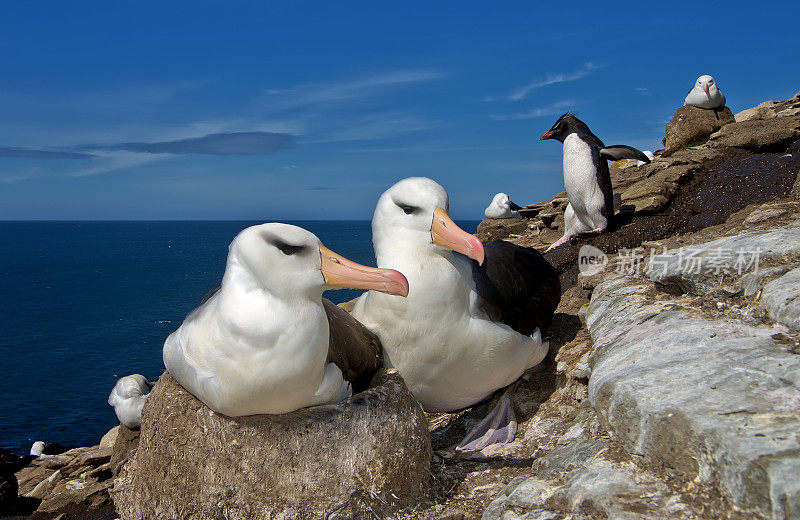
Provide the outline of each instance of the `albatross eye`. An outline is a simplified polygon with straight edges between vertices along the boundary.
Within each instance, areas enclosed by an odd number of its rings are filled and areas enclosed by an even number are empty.
[[[288,244],[279,240],[275,240],[274,244],[283,254],[288,256],[293,255],[302,251],[305,249],[305,246],[299,245],[294,245]]]
[[[396,202],[396,205],[401,208],[406,215],[408,215],[416,213],[416,212],[420,211],[420,208],[413,206],[401,203]]]

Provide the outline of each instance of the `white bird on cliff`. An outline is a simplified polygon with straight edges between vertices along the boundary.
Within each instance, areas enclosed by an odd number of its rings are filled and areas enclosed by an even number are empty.
[[[709,75],[702,75],[697,80],[693,88],[690,90],[685,99],[685,105],[689,105],[705,109],[712,109],[725,106],[726,102],[725,96],[719,89],[713,77]]]
[[[539,252],[499,240],[483,244],[474,236],[460,229],[448,216],[448,195],[442,186],[428,178],[409,178],[396,183],[379,198],[372,222],[373,242],[378,266],[401,270],[409,279],[410,291],[406,299],[394,298],[370,290],[357,300],[352,315],[380,337],[384,350],[384,365],[399,370],[408,387],[427,411],[453,411],[476,404],[497,390],[514,382],[527,369],[541,363],[548,351],[547,343],[542,341],[541,334],[551,321],[560,297],[560,285],[557,272]],[[492,413],[467,436],[458,448],[464,450],[479,450],[489,444],[512,440],[517,428],[510,399],[506,393]]]
[[[652,151],[646,150],[642,152],[649,160],[651,163],[655,158],[654,154]],[[636,167],[641,166],[648,163],[645,163],[647,162],[641,160],[637,160]]]
[[[493,219],[505,219],[510,218],[517,219],[521,218],[519,211],[522,207],[510,201],[508,195],[504,193],[497,193],[490,204],[485,210],[485,217]]]
[[[394,270],[371,268],[354,263],[324,247],[315,235],[298,227],[275,222],[246,228],[231,243],[222,281],[167,339],[162,350],[166,369],[180,384],[214,411],[230,416],[286,413],[305,407],[342,401],[348,397],[359,380],[367,378],[380,367],[380,343],[375,336],[352,330],[352,324],[343,319],[329,319],[332,312],[347,313],[331,304],[326,309],[321,294],[327,289],[340,288],[371,289],[402,296],[408,294],[408,282],[402,274]]]
[[[112,406],[121,424],[132,429],[141,427],[141,417],[142,409],[154,383],[152,383],[143,376],[139,374],[134,374],[120,378],[115,385],[108,398],[108,404]]]

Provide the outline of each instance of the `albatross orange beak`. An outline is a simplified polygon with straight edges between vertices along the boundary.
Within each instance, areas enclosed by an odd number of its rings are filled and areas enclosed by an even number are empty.
[[[480,240],[476,237],[460,229],[450,218],[446,211],[442,208],[437,208],[434,213],[431,229],[432,238],[434,243],[449,249],[463,254],[466,256],[475,260],[481,265],[484,260],[484,249]]]
[[[403,274],[395,270],[369,267],[351,261],[321,245],[321,270],[324,276],[327,286],[334,288],[347,288],[372,290],[405,297],[409,294],[409,283]]]

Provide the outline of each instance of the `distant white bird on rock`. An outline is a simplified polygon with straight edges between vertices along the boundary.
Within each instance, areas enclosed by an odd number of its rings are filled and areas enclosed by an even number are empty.
[[[33,443],[30,451],[30,455],[39,458],[47,458],[69,451],[70,448],[64,446],[57,443],[46,443],[43,441],[37,441]]]
[[[713,77],[709,75],[702,75],[697,80],[693,88],[690,90],[685,99],[685,105],[689,105],[705,109],[714,109],[726,105],[726,99],[724,95],[719,89]]]
[[[108,398],[108,404],[114,407],[115,412],[121,424],[132,429],[139,428],[141,424],[141,415],[142,409],[151,389],[154,384],[149,381],[143,376],[139,374],[133,374],[119,379],[113,389]]]
[[[43,456],[43,452],[45,447],[45,443],[42,441],[37,441],[33,443],[33,444],[30,451],[30,455],[37,457]]]
[[[505,219],[509,218],[520,219],[521,217],[518,210],[523,208],[511,201],[506,193],[497,193],[494,197],[491,203],[485,210],[485,217],[493,219]]]
[[[380,342],[362,333],[355,334],[342,331],[350,325],[342,319],[331,320],[321,298],[324,290],[342,287],[374,290],[405,297],[409,288],[407,279],[396,270],[367,267],[348,260],[323,246],[315,235],[299,227],[276,222],[245,228],[231,243],[222,282],[164,343],[163,354],[165,366],[178,383],[213,410],[229,416],[288,413],[304,407],[339,402],[349,397],[366,370],[374,374],[379,365],[370,361],[380,359]]]
[[[654,154],[652,151],[646,150],[642,152],[650,161],[651,163],[655,158]],[[642,160],[637,160],[637,162],[636,167],[641,166],[648,163]]]

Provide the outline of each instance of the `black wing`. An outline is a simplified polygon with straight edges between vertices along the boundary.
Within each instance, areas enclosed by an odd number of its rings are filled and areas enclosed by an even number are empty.
[[[203,305],[217,293],[221,290],[221,284],[222,283],[218,284],[207,293],[204,297],[200,303],[199,307]]]
[[[606,219],[609,227],[614,216],[614,201],[612,184],[608,164],[606,160],[602,160],[602,156],[598,162],[596,173],[597,182],[604,198],[604,208],[600,211]]]
[[[520,206],[509,200],[510,205],[510,209],[513,211],[517,211],[521,209],[523,209],[524,208]]]
[[[543,334],[552,321],[553,315],[561,297],[561,287],[557,271],[540,253],[533,249],[521,247],[501,240],[494,240],[484,244],[485,261],[482,267],[473,261],[473,277],[482,308],[492,320],[502,322],[524,335],[531,335],[538,327]]]
[[[609,160],[614,161],[622,159],[633,159],[642,161],[646,163],[651,163],[650,159],[641,151],[633,147],[625,145],[615,145],[606,147],[600,149],[600,156]]]
[[[382,345],[378,337],[366,328],[346,311],[323,297],[322,302],[328,318],[330,333],[328,356],[327,362],[333,362],[340,368],[345,380],[349,381],[353,388],[353,395],[367,389],[373,377],[382,366]]]

